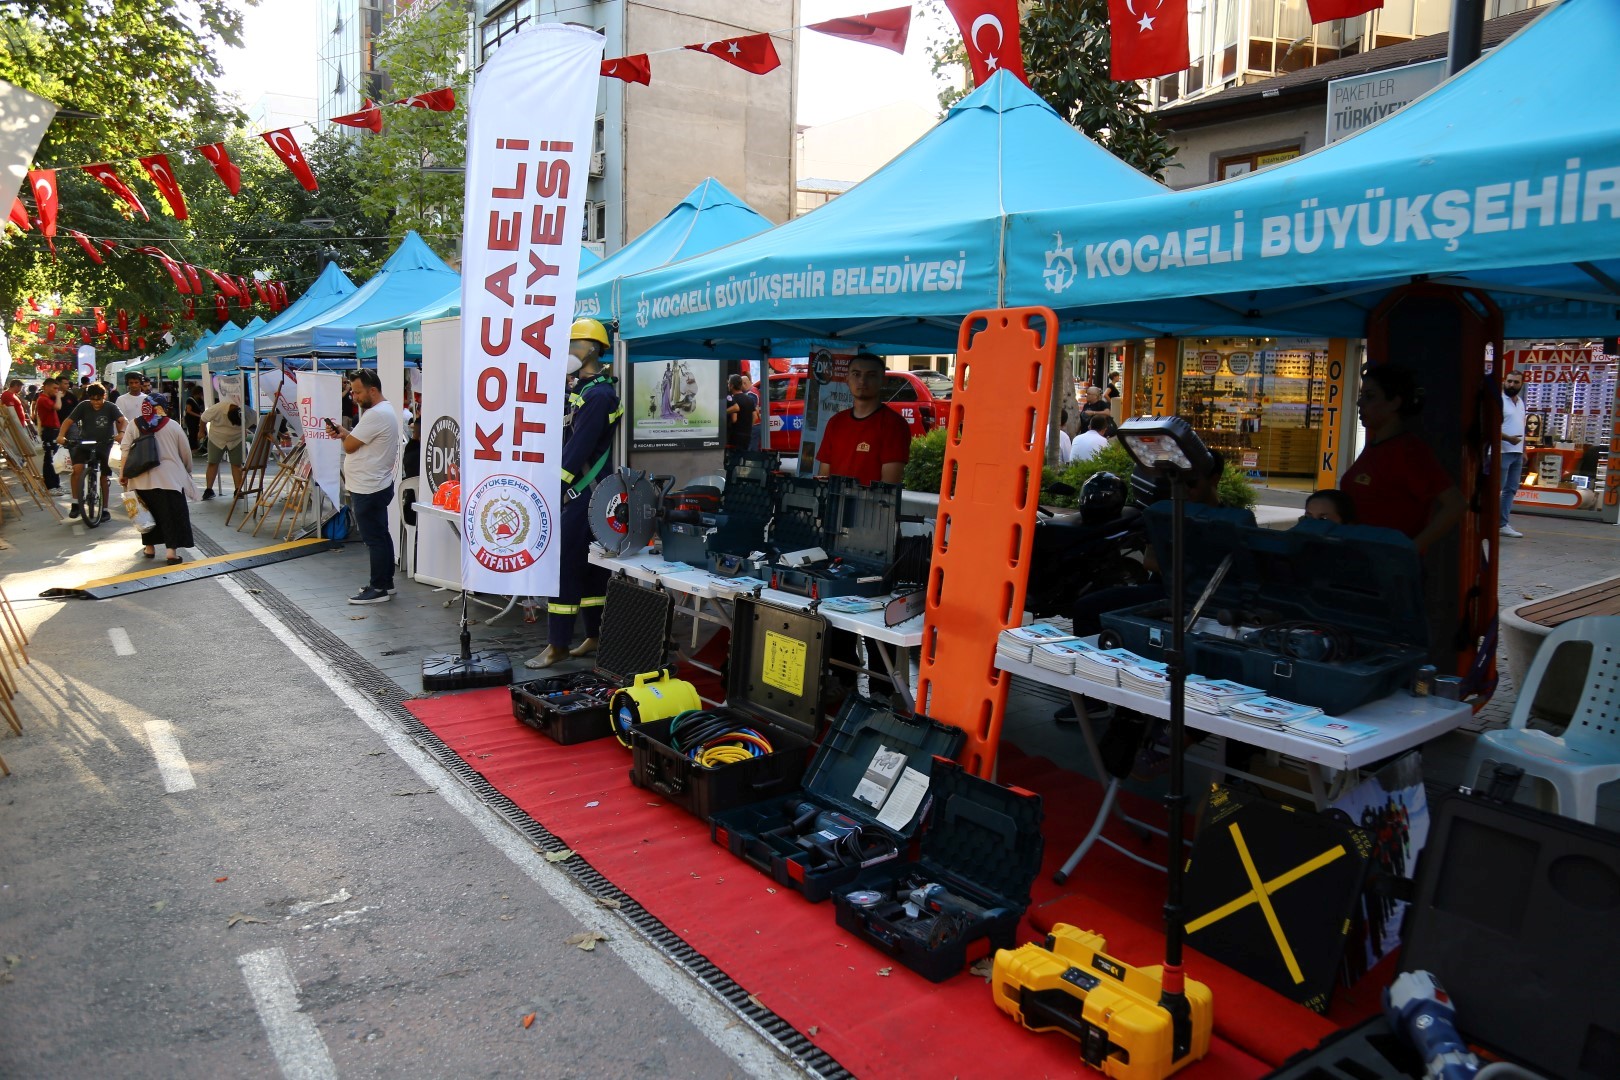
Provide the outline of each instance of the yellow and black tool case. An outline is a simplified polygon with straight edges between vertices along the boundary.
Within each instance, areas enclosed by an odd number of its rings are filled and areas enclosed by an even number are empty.
[[[974,776],[952,760],[935,759],[930,780],[932,809],[920,840],[918,860],[890,861],[865,870],[833,894],[837,924],[933,982],[942,982],[995,949],[1012,949],[1043,855],[1041,796]]]
[[[802,789],[775,798],[748,803],[715,815],[711,825],[711,839],[812,902],[819,902],[850,882],[866,867],[900,858],[908,852],[928,809],[931,775],[937,759],[955,757],[965,733],[924,716],[896,712],[887,705],[852,694],[847,697],[812,760]]]
[[[665,668],[674,607],[673,598],[662,586],[644,587],[620,571],[609,580],[606,590],[596,666],[590,671],[562,674],[513,684],[510,688],[514,718],[561,744],[568,745],[605,737],[614,734],[608,703],[613,692],[633,682],[636,676]]]
[[[772,603],[746,594],[735,597],[725,706],[640,723],[632,729],[632,783],[660,794],[707,822],[718,811],[799,789],[819,717],[827,628],[826,618],[814,612]]]

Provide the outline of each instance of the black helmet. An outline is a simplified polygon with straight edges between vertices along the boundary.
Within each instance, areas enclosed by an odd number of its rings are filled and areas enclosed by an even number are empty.
[[[1113,472],[1099,471],[1088,479],[1082,487],[1079,499],[1079,506],[1082,522],[1088,525],[1101,524],[1118,518],[1128,501],[1129,491],[1126,482]]]

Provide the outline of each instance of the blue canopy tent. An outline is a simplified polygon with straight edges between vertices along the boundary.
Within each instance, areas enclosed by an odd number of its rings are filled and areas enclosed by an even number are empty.
[[[201,378],[203,365],[210,359],[210,350],[216,347],[228,347],[245,336],[258,333],[267,325],[261,317],[256,316],[243,327],[227,321],[209,341],[199,341],[182,359],[182,377],[188,379]]]
[[[711,176],[703,181],[670,210],[663,218],[612,255],[587,269],[582,262],[576,293],[575,317],[588,316],[607,322],[620,320],[622,310],[617,295],[619,283],[623,278],[674,263],[771,230],[773,224]]]
[[[1620,328],[1620,111],[1606,95],[1579,89],[1602,84],[1620,52],[1620,7],[1609,0],[1566,0],[1459,75],[1364,132],[1268,170],[1144,203],[1082,204],[1017,211],[1009,223],[1007,303],[1041,303],[1057,309],[1066,330],[1098,321],[1135,325],[1151,333],[1228,333],[1235,322],[1251,333],[1287,331],[1354,338],[1366,335],[1368,314],[1389,291],[1417,279],[1484,290],[1502,308],[1506,337],[1613,336]]]
[[[814,342],[870,345],[886,352],[953,350],[962,318],[972,310],[998,306],[1003,296],[1008,214],[1094,201],[1147,207],[1168,192],[1082,135],[1018,80],[1002,71],[953,106],[943,121],[872,176],[817,210],[752,238],[619,282],[620,328],[634,355],[730,356],[793,355]],[[1092,339],[1118,338],[1118,330],[1096,327]]]
[[[281,359],[292,367],[301,367],[303,358],[355,358],[358,327],[412,311],[459,285],[459,275],[434,254],[417,233],[411,231],[371,280],[336,304],[274,334],[262,334],[253,341],[255,358]]]
[[[236,367],[253,367],[254,341],[260,336],[278,334],[284,329],[296,326],[325,311],[356,290],[354,283],[335,262],[328,262],[311,286],[268,322],[253,330],[246,330],[232,343],[211,343],[207,350],[207,360],[212,370],[221,371]]]

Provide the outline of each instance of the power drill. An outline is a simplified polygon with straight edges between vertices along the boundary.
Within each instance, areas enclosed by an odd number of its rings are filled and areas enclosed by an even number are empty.
[[[836,811],[824,810],[814,804],[806,802],[796,806],[793,828],[800,846],[818,854],[828,861],[846,865],[859,865],[862,827],[855,819]],[[806,832],[813,823],[814,831]]]
[[[1426,1065],[1425,1080],[1471,1080],[1480,1070],[1480,1061],[1467,1047],[1455,1026],[1456,1010],[1450,998],[1433,975],[1425,970],[1401,973],[1384,993],[1385,1013],[1396,1034],[1404,1036],[1418,1052]]]
[[[1001,916],[1009,911],[1006,907],[984,908],[951,892],[941,885],[929,883],[911,889],[907,895],[908,902],[920,912],[968,917],[976,919],[987,919]]]

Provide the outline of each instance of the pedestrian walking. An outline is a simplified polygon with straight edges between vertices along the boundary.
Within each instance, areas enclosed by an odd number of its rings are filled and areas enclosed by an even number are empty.
[[[122,443],[126,468],[134,441],[144,435],[152,434],[158,450],[158,464],[139,475],[120,477],[125,490],[133,490],[151,515],[155,524],[141,534],[142,558],[154,558],[157,545],[165,546],[167,564],[174,565],[184,562],[178,550],[195,546],[187,501],[197,498],[197,489],[191,475],[191,450],[181,424],[166,415],[171,403],[164,394],[152,393],[145,396],[139,418],[125,429]]]

